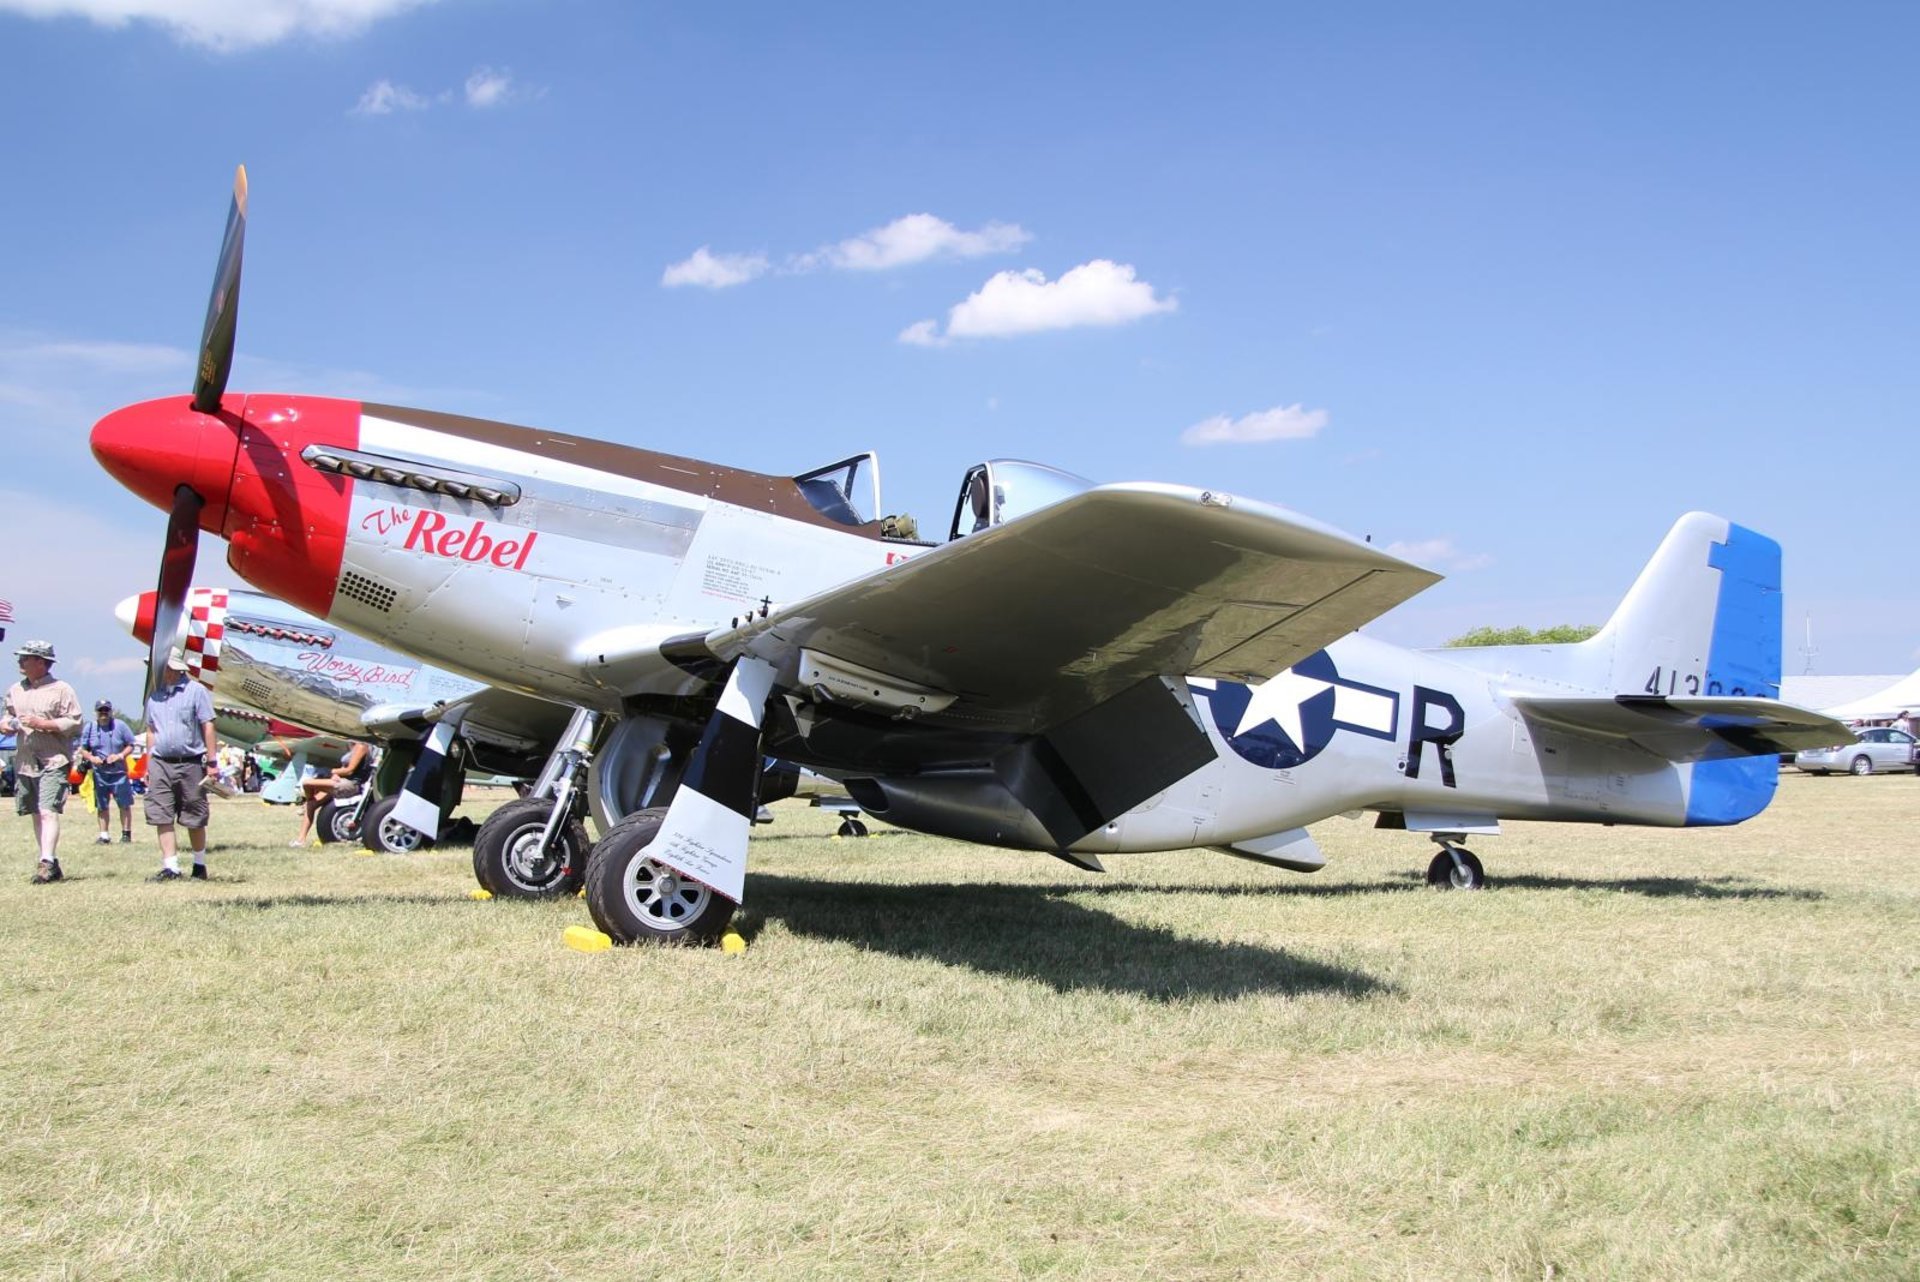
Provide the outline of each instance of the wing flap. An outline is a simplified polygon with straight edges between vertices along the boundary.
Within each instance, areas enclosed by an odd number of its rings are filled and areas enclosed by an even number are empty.
[[[1685,762],[1784,753],[1852,741],[1854,735],[1842,723],[1824,714],[1771,699],[1744,697],[1669,698],[1643,695],[1579,696],[1511,695],[1512,702],[1529,721],[1592,737],[1627,741],[1667,760]]]

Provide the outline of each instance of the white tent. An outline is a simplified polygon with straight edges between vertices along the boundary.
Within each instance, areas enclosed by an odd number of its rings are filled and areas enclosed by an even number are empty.
[[[1920,669],[1910,674],[1877,693],[1834,707],[1822,710],[1825,714],[1841,720],[1854,721],[1888,720],[1897,716],[1903,711],[1910,711],[1920,717]]]

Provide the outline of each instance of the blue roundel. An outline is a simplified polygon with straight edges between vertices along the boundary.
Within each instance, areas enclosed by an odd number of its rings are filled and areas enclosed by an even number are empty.
[[[1292,668],[1271,678],[1261,688],[1273,682],[1288,684],[1288,676],[1308,679],[1299,683],[1304,698],[1279,706],[1259,709],[1268,714],[1241,733],[1236,733],[1255,698],[1255,687],[1220,681],[1209,697],[1211,714],[1222,738],[1242,757],[1259,767],[1282,769],[1301,765],[1323,751],[1335,734],[1334,711],[1339,673],[1324,649],[1296,663]],[[1273,715],[1277,712],[1289,722],[1298,721],[1301,742],[1296,743]]]

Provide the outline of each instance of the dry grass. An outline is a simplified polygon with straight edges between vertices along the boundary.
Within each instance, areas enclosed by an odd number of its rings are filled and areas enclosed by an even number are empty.
[[[6,823],[0,917],[0,1276],[13,1277],[1515,1277],[1910,1278],[1920,1273],[1920,1020],[1920,779],[1792,777],[1769,814],[1736,830],[1680,833],[1519,825],[1479,847],[1497,887],[1484,895],[1430,893],[1414,878],[1430,851],[1420,839],[1335,820],[1318,830],[1334,861],[1314,878],[1269,871],[1206,853],[1112,858],[1110,875],[888,831],[864,842],[825,840],[832,821],[791,802],[757,843],[743,958],[697,950],[565,951],[558,940],[582,904],[472,903],[466,850],[399,859],[283,849],[293,818],[246,801],[220,804],[212,882],[147,885],[153,849],[69,845],[67,885],[32,888],[25,820]]]

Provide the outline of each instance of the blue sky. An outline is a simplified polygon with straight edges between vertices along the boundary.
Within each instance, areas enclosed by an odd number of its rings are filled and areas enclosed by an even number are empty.
[[[16,542],[0,581],[19,618],[8,637],[51,636],[82,693],[131,698],[139,680],[108,613],[119,596],[150,586],[163,519],[100,474],[84,448],[91,421],[120,402],[186,391],[234,163],[246,162],[254,190],[234,387],[351,395],[530,423],[782,473],[877,449],[889,507],[943,530],[962,471],[981,457],[1030,457],[1102,480],[1163,480],[1229,488],[1397,545],[1450,577],[1371,629],[1402,644],[1435,644],[1475,624],[1600,622],[1676,516],[1703,507],[1775,536],[1786,546],[1787,672],[1797,673],[1809,615],[1820,673],[1905,672],[1920,664],[1919,489],[1920,81],[1912,67],[1920,10],[1911,5],[1291,5],[647,6],[581,1],[1,0],[5,289],[0,291],[0,416],[12,462],[0,479]],[[202,582],[227,577],[217,550],[202,556]]]

